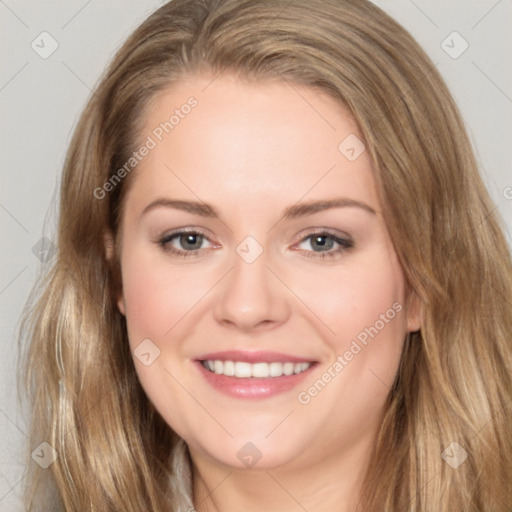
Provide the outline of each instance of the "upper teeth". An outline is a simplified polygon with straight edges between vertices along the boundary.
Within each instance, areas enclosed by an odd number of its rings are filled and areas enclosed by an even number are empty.
[[[301,363],[285,362],[274,362],[268,363],[264,362],[260,362],[253,364],[246,362],[240,362],[213,360],[207,360],[202,363],[205,368],[219,375],[232,376],[240,378],[245,378],[254,377],[258,378],[287,376],[300,373],[308,369],[312,363],[305,362]]]

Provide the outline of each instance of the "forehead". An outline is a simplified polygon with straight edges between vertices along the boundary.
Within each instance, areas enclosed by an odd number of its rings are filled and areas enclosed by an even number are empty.
[[[379,205],[367,155],[364,151],[354,160],[354,148],[356,157],[363,147],[357,126],[347,109],[325,93],[285,81],[247,82],[229,74],[216,77],[195,77],[177,82],[153,98],[144,121],[140,140],[151,147],[134,172],[134,181],[126,199],[137,209],[144,208],[143,202],[165,194],[222,205],[227,200],[238,207],[255,207],[259,204],[285,206],[304,198],[310,200],[342,195]]]

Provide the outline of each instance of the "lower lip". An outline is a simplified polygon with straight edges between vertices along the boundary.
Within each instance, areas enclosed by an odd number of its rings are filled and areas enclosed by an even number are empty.
[[[289,391],[303,381],[315,365],[314,363],[306,370],[298,374],[286,376],[263,378],[240,378],[221,375],[217,374],[206,369],[200,361],[196,361],[199,370],[209,384],[214,388],[224,394],[232,397],[249,399],[266,398],[278,395]]]

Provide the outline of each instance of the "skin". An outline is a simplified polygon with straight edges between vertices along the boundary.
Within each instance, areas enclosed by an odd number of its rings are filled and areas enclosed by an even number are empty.
[[[353,511],[392,382],[395,378],[406,332],[420,329],[420,308],[407,298],[403,274],[387,231],[366,151],[351,163],[337,148],[342,140],[359,130],[345,109],[325,94],[283,81],[250,83],[225,73],[212,81],[212,77],[192,77],[175,84],[155,97],[146,118],[142,140],[192,95],[199,103],[138,165],[123,208],[121,227],[122,294],[117,305],[126,317],[132,353],[144,339],[151,339],[161,353],[148,367],[134,357],[137,373],[148,396],[169,425],[187,442],[193,462],[195,507],[200,511]],[[232,349],[278,351],[318,361],[308,378],[295,389],[270,398],[250,400],[225,396],[210,386],[199,373],[193,360],[205,353]],[[396,302],[403,307],[308,404],[299,403],[298,396],[324,374],[364,328],[371,326]],[[206,235],[197,254],[177,258],[157,244],[159,238],[181,228],[192,228]],[[281,213],[292,204],[343,197],[362,202],[376,213],[354,206],[338,207],[287,220]],[[210,203],[221,217],[212,219],[161,205],[141,215],[147,205],[161,197]],[[324,249],[307,236],[327,230],[342,238],[351,237],[354,246],[323,260],[320,255],[340,249],[336,242]],[[264,252],[250,265],[236,253],[236,247],[248,236],[252,236]],[[250,469],[241,462],[236,454],[249,440],[261,451],[262,458]],[[178,236],[169,245],[186,252]]]

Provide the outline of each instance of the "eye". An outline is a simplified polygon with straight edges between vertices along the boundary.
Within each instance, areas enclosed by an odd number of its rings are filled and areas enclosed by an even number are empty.
[[[345,238],[326,231],[312,233],[302,239],[297,247],[303,250],[303,256],[324,259],[338,256],[342,253],[354,247],[353,241],[348,237]],[[205,249],[204,242],[210,242],[204,233],[194,230],[182,230],[162,236],[155,242],[167,253],[181,257],[197,256],[201,250]]]
[[[185,257],[197,255],[200,250],[205,248],[202,244],[209,239],[204,234],[197,231],[189,230],[191,231],[180,231],[169,234],[162,237],[157,241],[158,245],[166,252],[173,254],[173,255]]]
[[[353,241],[348,237],[345,238],[326,231],[312,233],[305,237],[298,245],[299,248],[306,249],[305,256],[307,257],[320,258],[324,259],[338,256],[342,253],[354,247]]]

